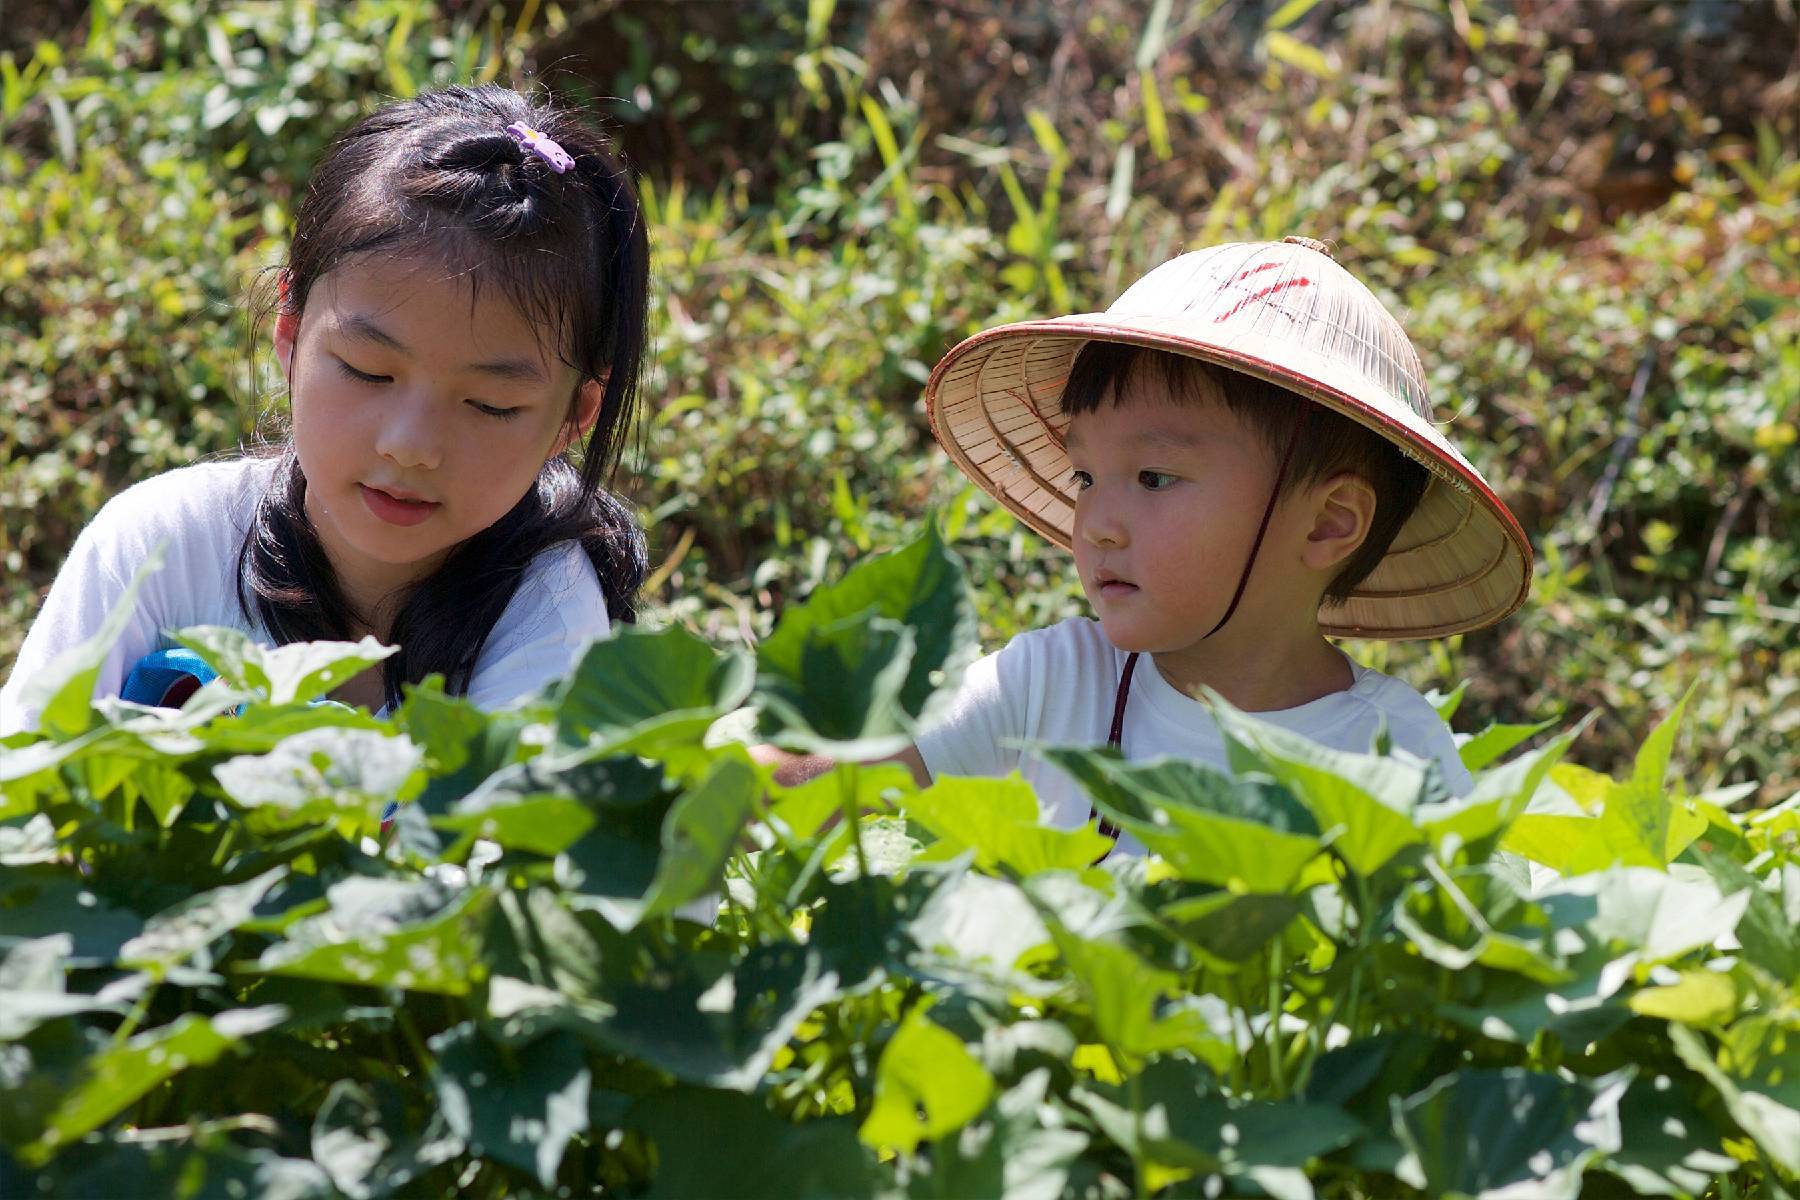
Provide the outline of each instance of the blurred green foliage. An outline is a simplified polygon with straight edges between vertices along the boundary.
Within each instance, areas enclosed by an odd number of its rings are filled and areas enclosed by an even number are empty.
[[[1760,783],[1764,803],[1800,786],[1800,126],[1792,6],[1652,3],[1540,8],[1532,19],[1479,0],[1079,3],[954,8],[900,0],[719,5],[478,3],[367,0],[326,8],[285,0],[138,5],[99,0],[63,35],[0,55],[0,661],[8,661],[69,542],[101,501],[130,481],[234,446],[281,403],[242,318],[257,272],[279,261],[294,191],[331,135],[382,97],[452,80],[536,78],[608,115],[643,175],[657,256],[656,363],[642,445],[628,483],[650,520],[662,612],[717,639],[757,639],[837,561],[896,544],[936,509],[978,583],[986,642],[1081,609],[1066,561],[968,486],[931,445],[919,398],[930,365],[959,338],[1004,319],[1105,306],[1137,273],[1186,247],[1237,238],[1319,235],[1401,315],[1430,369],[1441,420],[1519,514],[1541,555],[1533,601],[1502,628],[1438,643],[1348,646],[1425,688],[1471,679],[1466,706],[1480,720],[1602,710],[1572,757],[1613,770],[1689,683],[1696,784]]]

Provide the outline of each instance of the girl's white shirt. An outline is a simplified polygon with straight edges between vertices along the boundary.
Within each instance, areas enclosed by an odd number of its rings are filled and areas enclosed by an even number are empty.
[[[276,644],[259,622],[246,620],[236,594],[239,553],[259,501],[279,462],[273,458],[245,458],[183,467],[133,485],[106,503],[79,535],[27,635],[0,695],[0,735],[35,727],[40,714],[24,702],[25,685],[63,652],[91,638],[119,603],[132,576],[159,543],[165,544],[164,567],[146,578],[126,629],[101,667],[94,696],[117,696],[132,665],[143,655],[175,644],[168,633],[192,625],[216,625],[240,629],[265,646]],[[479,655],[467,697],[479,707],[490,710],[504,706],[567,674],[590,641],[607,636],[611,625],[594,568],[580,546],[566,542],[534,558]]]
[[[971,665],[944,717],[919,734],[915,745],[931,774],[1002,777],[1018,770],[1037,792],[1041,819],[1055,828],[1076,828],[1090,820],[1088,796],[1067,773],[1018,747],[1021,740],[1048,746],[1098,746],[1106,743],[1126,654],[1110,645],[1096,620],[1073,618],[1016,636],[1003,649]],[[1367,753],[1378,728],[1385,725],[1394,747],[1419,759],[1436,759],[1451,792],[1464,795],[1474,782],[1462,764],[1454,738],[1433,707],[1408,684],[1350,660],[1354,680],[1350,687],[1290,709],[1254,713],[1255,717],[1338,750]],[[1187,757],[1224,770],[1228,764],[1222,735],[1206,704],[1175,689],[1148,660],[1140,660],[1133,674],[1123,721],[1121,753],[1134,762],[1164,755]],[[1127,835],[1119,845],[1126,852],[1143,853],[1142,845]]]

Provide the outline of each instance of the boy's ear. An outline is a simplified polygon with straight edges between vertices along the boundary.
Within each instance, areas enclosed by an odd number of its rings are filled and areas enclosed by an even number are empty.
[[[1346,472],[1331,477],[1311,489],[1309,511],[1311,519],[1302,553],[1303,563],[1314,570],[1327,571],[1339,566],[1356,552],[1370,532],[1377,505],[1377,497],[1373,486],[1361,476]]]
[[[551,450],[550,457],[561,454],[574,442],[586,436],[596,423],[601,411],[607,373],[603,372],[598,378],[585,381],[579,387],[570,417],[565,421]]]

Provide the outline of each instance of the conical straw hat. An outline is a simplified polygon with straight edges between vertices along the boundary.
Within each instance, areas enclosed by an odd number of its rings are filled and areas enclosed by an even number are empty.
[[[956,346],[935,368],[925,390],[933,433],[964,472],[1028,525],[1068,549],[1076,494],[1063,441],[1067,423],[1060,400],[1076,351],[1088,340],[1113,341],[1180,353],[1276,383],[1375,430],[1432,473],[1430,485],[1381,562],[1344,603],[1321,608],[1321,629],[1334,636],[1397,639],[1435,637],[1476,629],[1501,620],[1524,603],[1531,575],[1532,551],[1518,522],[1481,476],[1435,427],[1419,358],[1402,328],[1371,292],[1310,239],[1290,237],[1279,243],[1234,243],[1185,254],[1154,269],[1127,290],[1106,312],[1014,323],[983,331]]]

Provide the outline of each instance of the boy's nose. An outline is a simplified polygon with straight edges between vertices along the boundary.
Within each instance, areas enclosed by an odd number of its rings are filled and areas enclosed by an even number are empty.
[[[404,468],[435,469],[441,460],[440,428],[444,418],[435,408],[429,396],[410,395],[394,398],[379,427],[375,449],[382,456]]]
[[[1074,525],[1076,537],[1098,548],[1121,548],[1127,544],[1128,538],[1124,523],[1115,514],[1099,503],[1085,503],[1085,496],[1078,502]]]

